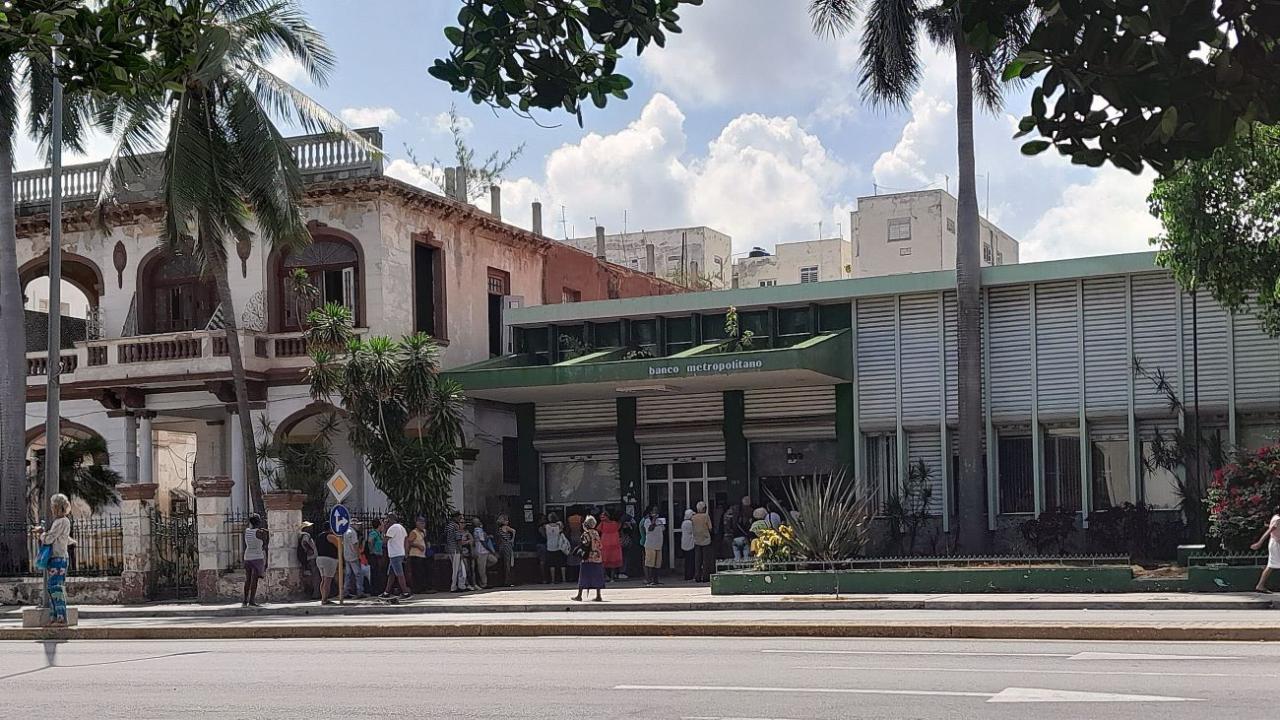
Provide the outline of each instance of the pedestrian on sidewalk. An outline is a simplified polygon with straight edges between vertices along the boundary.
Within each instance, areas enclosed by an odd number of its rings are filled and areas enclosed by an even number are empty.
[[[67,610],[65,588],[65,583],[69,561],[69,548],[74,542],[71,536],[71,524],[67,516],[70,510],[70,501],[66,495],[59,493],[50,497],[50,509],[53,519],[47,530],[42,526],[36,526],[32,531],[38,535],[42,553],[47,552],[48,556],[46,569],[46,590],[50,605],[48,627],[65,627],[67,623]]]
[[[360,532],[362,528],[361,524],[357,522],[351,522],[343,535],[343,556],[345,567],[345,599],[363,599],[368,597],[365,591],[363,567],[361,561],[361,557],[364,547]]]
[[[401,594],[400,599],[409,599],[413,596],[405,577],[405,567],[407,533],[404,527],[399,523],[397,514],[390,512],[386,516],[385,523],[387,527],[385,534],[386,546],[388,558],[388,576],[385,588],[380,598],[385,600],[393,598],[392,589],[398,584]]]
[[[316,563],[317,551],[312,531],[313,524],[309,522],[303,522],[300,527],[297,542],[296,551],[301,568],[305,586],[311,599],[317,599],[319,595],[319,571]]]
[[[446,527],[445,532],[445,552],[449,556],[451,568],[450,592],[461,592],[468,589],[468,581],[466,567],[463,556],[464,537],[463,518],[462,513],[455,513]]]
[[[695,582],[709,582],[710,576],[713,571],[716,553],[712,541],[713,523],[707,509],[707,502],[699,501],[696,505],[696,511],[692,518],[692,532],[695,548]]]
[[[1280,508],[1277,508],[1262,535],[1251,547],[1255,551],[1260,549],[1265,542],[1268,547],[1268,561],[1262,572],[1255,589],[1258,593],[1268,594],[1272,592],[1266,587],[1269,576],[1274,569],[1280,568]]]
[[[369,560],[370,568],[370,583],[366,586],[374,590],[385,587],[386,581],[387,561],[385,547],[385,537],[384,533],[386,529],[385,520],[381,520],[378,525],[369,531],[366,541],[366,554]]]
[[[597,529],[598,521],[593,517],[588,515],[583,522],[583,537],[581,543],[575,550],[583,559],[580,571],[578,585],[578,592],[572,600],[582,602],[583,591],[595,589],[596,594],[594,602],[602,602],[601,592],[605,585],[605,572],[601,550],[601,537]]]
[[[473,526],[471,532],[472,537],[473,589],[488,589],[488,569],[497,564],[496,549],[484,528],[481,518],[477,517],[473,519]]]
[[[545,582],[556,583],[557,570],[559,572],[560,582],[565,582],[567,577],[566,564],[566,552],[569,548],[569,541],[564,532],[564,527],[555,513],[550,513],[546,522],[540,529],[540,534],[546,540],[547,550],[547,565],[548,577]]]
[[[582,539],[584,513],[571,510],[566,522],[565,535],[567,539],[566,547],[571,548],[577,547]],[[567,550],[565,554],[566,576],[566,581],[576,584],[579,577],[582,560],[579,555]]]
[[[416,518],[414,529],[410,531],[408,538],[408,553],[412,589],[414,593],[435,593],[431,567],[433,558],[433,553],[428,542],[425,517],[420,515]]]
[[[645,586],[655,586],[660,584],[658,577],[662,564],[662,555],[666,532],[665,520],[659,517],[658,507],[653,505],[650,509],[647,517],[641,521],[641,528],[643,532]]]
[[[684,580],[693,581],[696,576],[696,560],[693,519],[695,513],[693,509],[686,509],[680,530],[681,540],[681,551],[683,555]]]
[[[334,603],[329,594],[338,569],[338,547],[343,540],[332,531],[330,523],[326,521],[323,526],[315,544],[317,552],[316,560],[320,579],[320,601],[322,605],[328,605]]]
[[[628,578],[622,571],[624,560],[620,534],[621,530],[621,524],[613,518],[607,509],[601,511],[597,524],[601,547],[601,555],[607,581]],[[586,523],[584,518],[584,535],[586,527]]]
[[[243,589],[242,607],[260,607],[256,600],[256,593],[260,578],[265,574],[266,564],[266,549],[269,537],[268,531],[264,528],[261,516],[256,513],[251,513],[248,518],[247,525],[244,531],[244,550],[243,555],[245,571],[245,579]]]
[[[496,532],[496,542],[498,562],[502,572],[502,582],[505,587],[514,587],[514,558],[516,531],[510,524],[508,515],[500,514],[497,518],[498,526]]]

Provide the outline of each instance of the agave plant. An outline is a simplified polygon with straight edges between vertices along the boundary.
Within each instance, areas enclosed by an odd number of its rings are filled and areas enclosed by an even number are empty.
[[[794,508],[794,513],[790,523],[792,555],[804,560],[827,562],[844,561],[861,554],[868,540],[871,519],[877,505],[873,494],[859,495],[856,481],[853,476],[842,469],[827,476],[821,474],[792,482],[785,491],[785,502],[769,493],[771,502],[775,505]]]

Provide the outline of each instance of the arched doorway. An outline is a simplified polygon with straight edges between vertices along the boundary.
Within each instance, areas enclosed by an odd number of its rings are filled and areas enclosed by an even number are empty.
[[[61,457],[64,474],[74,465],[88,469],[91,465],[106,468],[110,463],[106,442],[103,437],[91,428],[62,418],[59,429],[59,444],[63,451]],[[25,456],[28,481],[26,496],[29,519],[38,517],[43,503],[43,491],[45,459],[48,453],[46,425],[42,424],[27,431],[25,437]],[[93,514],[90,505],[70,491],[63,488],[72,498],[72,516],[77,517],[87,517]],[[84,474],[88,481],[95,482],[101,479],[102,472],[88,472]],[[73,444],[83,452],[66,452]]]
[[[65,319],[62,329],[64,347],[70,347],[72,342],[102,337],[101,318],[98,311],[104,287],[101,271],[92,260],[76,254],[64,252],[62,257],[60,293],[61,316]],[[50,298],[49,259],[47,254],[22,264],[18,271],[26,310],[43,313],[50,312]],[[40,347],[27,347],[28,352],[44,349],[43,340],[29,337],[28,342],[35,341]]]
[[[273,288],[272,299],[272,323],[276,331],[289,332],[301,330],[307,313],[313,308],[335,302],[350,309],[356,326],[362,326],[363,296],[362,258],[358,242],[347,234],[326,227],[315,233],[311,244],[298,250],[287,250],[274,255],[271,263]],[[309,289],[301,286],[303,274]]]
[[[216,289],[213,279],[202,275],[199,263],[190,255],[176,255],[159,248],[145,259],[139,267],[137,303],[138,334],[170,333],[205,329],[218,305]]]

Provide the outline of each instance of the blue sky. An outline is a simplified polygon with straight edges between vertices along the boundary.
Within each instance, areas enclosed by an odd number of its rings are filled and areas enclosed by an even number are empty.
[[[340,67],[327,88],[309,86],[285,63],[275,69],[352,122],[377,122],[385,132],[389,174],[420,183],[428,182],[404,157],[407,143],[421,159],[449,159],[449,136],[439,128],[439,118],[455,102],[470,124],[469,141],[482,154],[526,143],[526,150],[504,180],[504,217],[518,224],[528,224],[528,203],[537,198],[547,206],[547,233],[559,235],[561,210],[574,235],[590,234],[594,217],[611,231],[635,229],[706,224],[733,235],[737,252],[782,241],[806,239],[848,229],[848,211],[856,207],[856,198],[882,189],[956,188],[952,58],[929,51],[921,87],[907,109],[883,109],[862,101],[856,90],[857,37],[821,40],[809,30],[805,0],[713,0],[685,11],[686,32],[622,65],[635,84],[629,100],[586,110],[584,128],[562,113],[541,118],[547,129],[517,116],[476,106],[426,74],[432,61],[449,50],[441,30],[456,17],[455,0],[305,0],[303,6],[337,53]],[[1112,169],[1075,168],[1059,157],[1022,158],[1011,135],[1028,93],[1013,90],[1003,114],[981,113],[977,128],[978,173],[990,173],[991,218],[1023,242],[1023,261],[1145,249],[1157,226],[1144,209],[1150,180]],[[29,147],[20,149],[20,168],[36,164]],[[985,175],[978,179],[979,204],[987,205]],[[89,152],[105,153],[105,139]]]

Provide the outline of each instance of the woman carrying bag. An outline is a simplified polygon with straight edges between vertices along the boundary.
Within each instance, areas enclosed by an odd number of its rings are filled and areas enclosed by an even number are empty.
[[[60,493],[54,495],[50,500],[50,508],[54,519],[49,528],[37,527],[33,530],[39,535],[40,546],[37,558],[37,567],[46,571],[46,588],[50,605],[50,618],[49,627],[65,627],[67,623],[67,611],[65,587],[69,556],[68,548],[72,542],[70,521],[67,517],[70,507],[69,497]]]
[[[588,515],[583,522],[583,528],[582,539],[579,545],[573,548],[572,552],[582,558],[582,564],[580,569],[577,595],[571,599],[577,601],[582,601],[583,591],[595,589],[596,594],[594,602],[602,602],[601,591],[605,585],[605,573],[601,551],[601,540],[600,533],[596,530],[598,524],[595,518]]]

